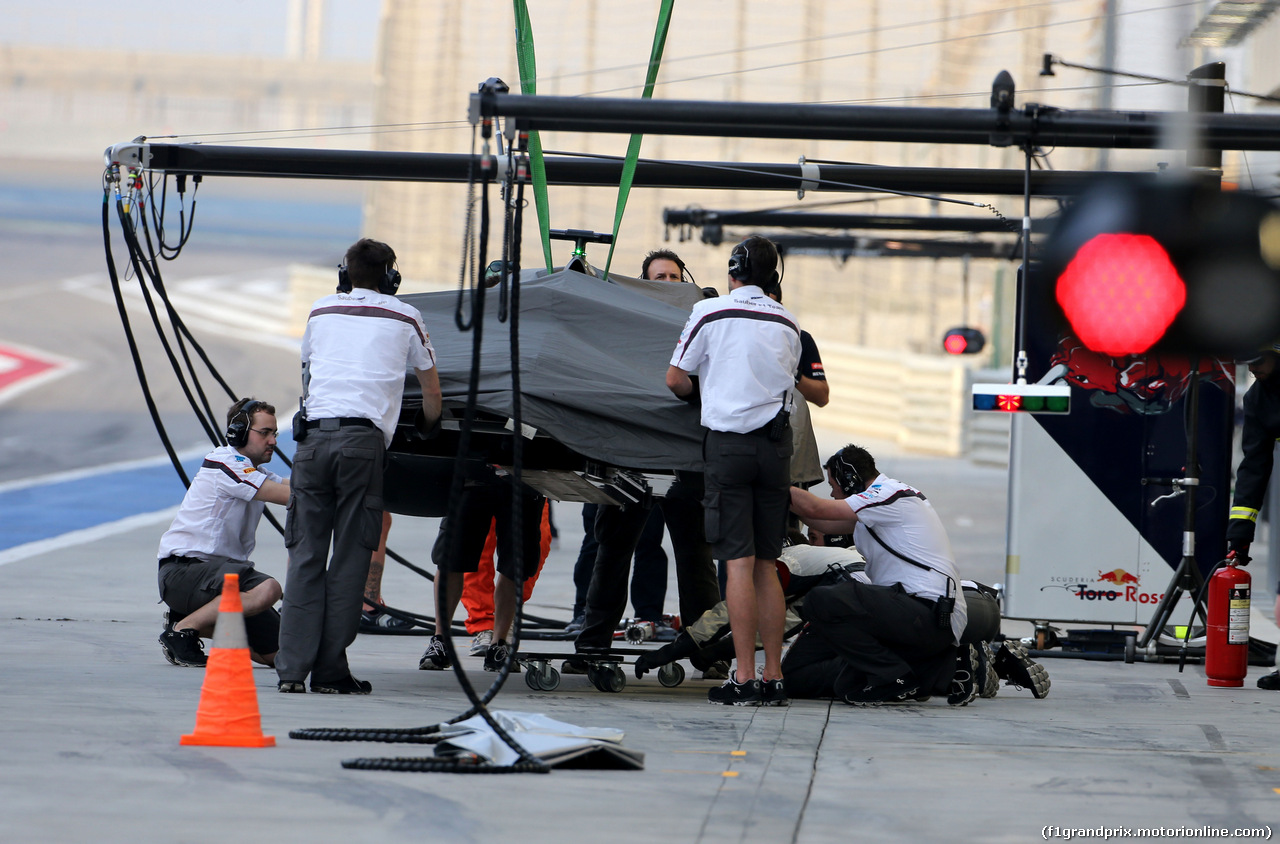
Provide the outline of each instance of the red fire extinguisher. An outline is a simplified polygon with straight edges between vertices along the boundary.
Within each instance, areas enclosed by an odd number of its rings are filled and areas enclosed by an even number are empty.
[[[1251,579],[1250,575],[1240,567],[1233,553],[1225,560],[1225,564],[1210,578],[1208,592],[1205,672],[1210,686],[1225,687],[1241,687],[1247,673]]]

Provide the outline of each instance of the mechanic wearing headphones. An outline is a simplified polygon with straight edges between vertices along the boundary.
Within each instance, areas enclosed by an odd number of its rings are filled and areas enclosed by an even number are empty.
[[[735,636],[736,670],[722,686],[709,690],[711,703],[742,705],[786,705],[781,665],[785,603],[775,566],[785,536],[792,442],[789,418],[801,348],[799,328],[793,315],[761,290],[779,283],[777,250],[768,239],[756,236],[736,245],[729,260],[729,294],[696,304],[675,348],[665,381],[674,394],[683,398],[695,396],[694,374],[698,377],[704,438],[706,536],[717,558],[727,560],[726,602]],[[755,641],[758,633],[765,652],[763,683],[755,677]]]
[[[965,706],[976,693],[974,654],[970,645],[957,648],[967,625],[967,610],[946,531],[924,494],[879,472],[869,451],[848,444],[826,463],[837,499],[820,499],[805,490],[791,488],[791,508],[805,523],[824,534],[853,534],[855,545],[867,560],[866,572],[873,585],[854,582],[813,589],[806,598],[804,615],[814,632],[849,665],[836,682],[836,694],[852,705],[870,705],[907,700],[941,689],[949,689],[948,703]]]
[[[412,368],[421,386],[424,424],[432,427],[440,416],[441,396],[433,349],[419,312],[394,298],[400,282],[393,251],[387,244],[365,238],[351,246],[339,271],[338,292],[317,301],[311,309],[301,347],[304,389],[304,406],[295,422],[296,451],[285,540],[290,553],[276,666],[280,692],[305,692],[304,680],[310,674],[313,693],[368,694],[372,684],[355,679],[349,668],[345,651],[358,634],[363,592],[373,551],[378,548],[382,525],[384,456],[399,417],[406,368]]]
[[[228,444],[209,453],[194,476],[171,525],[160,541],[158,581],[161,599],[170,608],[169,619],[159,639],[165,657],[174,665],[203,667],[207,660],[200,637],[212,637],[226,573],[238,574],[247,636],[253,660],[272,666],[279,642],[280,620],[273,606],[282,597],[279,582],[257,570],[250,559],[256,543],[256,530],[266,502],[286,505],[290,492],[289,481],[261,467],[273,457],[277,431],[275,408],[265,402],[243,397],[228,409],[226,437]]]

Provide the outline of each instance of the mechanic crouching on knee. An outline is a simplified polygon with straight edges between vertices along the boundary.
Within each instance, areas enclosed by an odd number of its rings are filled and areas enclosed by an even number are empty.
[[[171,525],[160,541],[158,580],[161,598],[170,608],[169,620],[159,639],[165,656],[174,665],[202,667],[208,661],[200,639],[212,637],[226,573],[238,574],[246,631],[252,659],[266,665],[273,666],[279,639],[280,619],[273,607],[283,594],[279,582],[257,570],[249,559],[256,545],[256,530],[266,502],[287,505],[290,489],[289,481],[261,467],[272,459],[276,445],[277,423],[273,405],[243,397],[227,411],[227,444],[207,454],[192,481]]]
[[[813,589],[805,599],[804,616],[812,628],[848,665],[836,682],[835,694],[853,705],[874,705],[913,699],[950,686],[954,677],[966,687],[949,690],[948,703],[966,705],[976,693],[971,647],[958,647],[966,625],[966,605],[945,529],[923,493],[880,473],[870,452],[849,444],[827,462],[830,483],[838,499],[820,499],[805,490],[791,489],[792,510],[808,525],[825,534],[853,534],[855,545],[867,560],[866,573],[872,583],[851,582]]]

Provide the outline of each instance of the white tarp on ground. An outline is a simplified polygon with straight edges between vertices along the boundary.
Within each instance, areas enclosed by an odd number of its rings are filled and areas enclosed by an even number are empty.
[[[490,713],[496,723],[531,754],[554,767],[577,768],[614,768],[643,769],[643,753],[621,747],[624,731],[606,727],[580,727],[552,719],[542,714],[499,710]],[[444,728],[441,732],[449,737],[437,745],[436,754],[442,756],[473,752],[497,765],[510,765],[518,761],[518,755],[493,730],[484,718],[478,715]]]

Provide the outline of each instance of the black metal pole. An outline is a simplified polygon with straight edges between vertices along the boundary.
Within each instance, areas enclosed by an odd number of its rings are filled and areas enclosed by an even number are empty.
[[[472,114],[514,119],[518,128],[554,131],[786,138],[990,145],[993,134],[1005,137],[1010,145],[1024,146],[1028,141],[1044,147],[1170,148],[1177,145],[1177,132],[1169,131],[1188,119],[1181,113],[1063,110],[1033,104],[1001,116],[995,109],[928,108],[672,100],[638,100],[615,98],[533,96],[507,94],[482,102],[473,95]],[[1273,150],[1280,148],[1280,116],[1253,114],[1198,114],[1191,118],[1207,149]]]
[[[809,190],[832,192],[872,192],[880,190],[944,194],[1021,195],[1024,191],[1024,174],[1019,170],[988,170],[977,168],[888,167],[867,165],[819,165],[817,181],[798,164],[702,161],[641,161],[637,164],[634,187],[769,190],[795,191],[800,184],[809,183]],[[143,167],[151,170],[190,175],[383,181],[468,182],[472,156],[461,154],[225,146],[217,145],[144,143]],[[551,155],[546,158],[547,181],[559,185],[617,187],[622,171],[622,158],[595,158]],[[1032,195],[1053,197],[1079,194],[1097,178],[1091,171],[1036,171],[1031,180]],[[1134,179],[1155,178],[1151,173],[1133,173]],[[121,151],[134,145],[122,144],[112,150]]]

